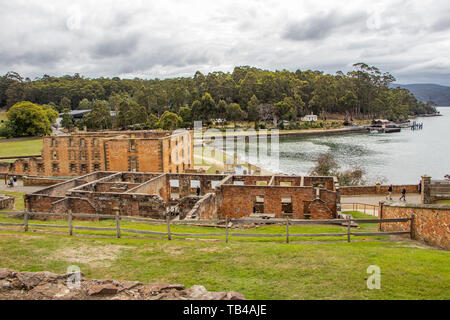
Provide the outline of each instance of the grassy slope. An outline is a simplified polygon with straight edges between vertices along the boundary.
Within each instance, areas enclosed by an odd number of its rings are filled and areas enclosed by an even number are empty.
[[[10,141],[6,140],[0,140],[0,157],[26,156],[31,155],[37,155],[41,154],[41,151],[43,146],[43,142],[42,138],[30,138],[30,139]]]
[[[375,242],[312,244],[234,243],[214,243],[179,241],[153,241],[129,239],[99,239],[71,238],[67,236],[24,234],[0,231],[0,261],[2,267],[26,271],[47,271],[63,273],[69,265],[76,264],[88,278],[110,278],[148,282],[157,281],[171,283],[179,283],[189,286],[196,284],[204,285],[208,290],[221,291],[235,290],[244,294],[251,299],[449,299],[450,271],[449,252],[414,248],[404,242]],[[366,268],[371,265],[378,265],[382,271],[381,290],[370,291],[366,287]]]
[[[2,120],[6,121],[7,119],[7,113],[3,111],[0,111],[0,120]]]

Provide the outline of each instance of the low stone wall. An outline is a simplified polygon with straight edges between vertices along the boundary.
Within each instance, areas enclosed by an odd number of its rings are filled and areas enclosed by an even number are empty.
[[[15,200],[14,197],[12,197],[0,195],[0,210],[13,210],[14,208],[14,204]]]
[[[379,216],[381,219],[404,218],[410,218],[414,216],[413,223],[413,231],[412,235],[414,239],[426,242],[431,245],[450,250],[450,206],[446,205],[436,205],[392,204],[380,203],[379,211]],[[403,223],[387,223],[381,224],[381,231],[410,231],[411,222],[405,222]]]
[[[53,178],[37,177],[33,177],[25,176],[21,179],[23,180],[23,185],[26,186],[52,186],[66,181],[70,179],[59,179]]]
[[[341,196],[367,195],[376,194],[387,194],[389,186],[387,185],[373,185],[371,186],[340,186],[340,192]],[[419,194],[418,189],[418,185],[394,185],[393,188],[393,194],[400,194],[403,188],[406,188],[407,194],[415,193]]]

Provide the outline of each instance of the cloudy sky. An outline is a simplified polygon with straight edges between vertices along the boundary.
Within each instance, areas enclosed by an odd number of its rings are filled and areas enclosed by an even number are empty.
[[[204,73],[215,71],[232,71],[234,66],[249,65],[270,70],[281,69],[318,69],[328,73],[339,71],[349,71],[355,62],[365,62],[390,72],[398,79],[398,83],[435,83],[450,86],[450,0],[375,1],[357,0],[336,1],[320,0],[239,0],[207,1],[199,0],[169,1],[135,0],[131,1],[99,0],[58,1],[0,0],[0,74],[13,70],[30,79],[44,74],[59,75],[79,73],[88,77],[107,76],[161,78],[192,75],[198,70]]]

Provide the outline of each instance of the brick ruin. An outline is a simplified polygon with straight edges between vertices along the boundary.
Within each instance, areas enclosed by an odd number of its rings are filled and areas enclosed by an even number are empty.
[[[25,208],[32,212],[45,212],[67,214],[70,209],[72,213],[101,214],[118,214],[128,216],[136,216],[163,219],[169,212],[178,219],[206,219],[242,218],[256,215],[273,214],[277,218],[290,217],[296,219],[308,219],[317,220],[337,218],[340,212],[340,194],[337,179],[333,177],[264,176],[256,176],[158,173],[111,172],[99,171],[55,185],[25,196]],[[199,187],[200,194],[196,195]]]
[[[13,210],[15,201],[14,197],[4,195],[0,194],[0,210]]]
[[[0,175],[53,176],[65,177],[80,176],[99,171],[161,172],[174,173],[183,173],[193,168],[193,144],[192,133],[188,131],[177,133],[166,131],[126,131],[122,132],[94,132],[90,133],[84,132],[66,136],[43,137],[43,149],[40,157],[21,158],[12,163],[0,162]]]

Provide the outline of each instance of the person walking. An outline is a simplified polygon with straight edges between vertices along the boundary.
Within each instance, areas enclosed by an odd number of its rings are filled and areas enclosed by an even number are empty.
[[[405,186],[402,190],[402,196],[400,198],[400,202],[403,198],[404,202],[406,202],[406,190]]]
[[[422,192],[422,181],[419,182],[418,191],[420,195]]]
[[[197,197],[200,196],[201,191],[200,187],[197,187],[196,193]]]
[[[18,183],[17,185],[17,179],[18,181],[17,176],[14,176],[13,180],[14,184],[14,187],[17,187]]]
[[[388,200],[393,200],[392,197],[393,187],[391,184],[388,189],[388,193],[389,193],[387,197],[385,198]]]

